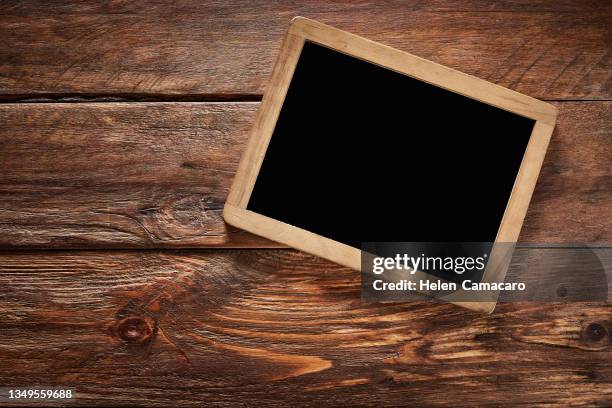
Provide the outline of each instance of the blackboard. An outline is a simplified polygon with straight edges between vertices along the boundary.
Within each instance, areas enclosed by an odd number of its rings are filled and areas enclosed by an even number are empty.
[[[494,242],[535,121],[316,44],[306,41],[301,54],[249,202],[247,209],[358,248],[362,242],[393,241],[443,241]]]
[[[480,79],[302,17],[293,20],[286,35],[222,214],[228,224],[358,270],[361,266],[362,242],[469,242],[512,243],[517,241],[555,123],[557,112],[554,106]],[[490,277],[488,265],[495,264],[496,278],[505,273],[506,251],[502,262],[488,262],[483,279]],[[461,305],[485,311],[491,311],[494,304]]]

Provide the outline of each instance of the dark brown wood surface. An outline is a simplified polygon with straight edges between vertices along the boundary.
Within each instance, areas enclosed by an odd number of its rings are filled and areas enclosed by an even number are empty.
[[[77,2],[4,0],[0,6],[0,92],[5,99],[59,98],[64,97],[88,98],[105,97],[117,98],[196,99],[215,97],[221,99],[259,96],[263,91],[282,37],[292,16],[300,15],[315,19],[536,97],[560,99],[609,99],[612,95],[609,73],[612,56],[609,51],[611,3],[607,0],[595,1],[433,1],[286,1],[151,1],[145,6],[135,2],[117,1],[107,2],[87,0]]]
[[[80,404],[103,405],[143,401],[153,405],[255,405],[408,406],[418,405],[471,407],[482,402],[497,406],[509,403],[573,406],[604,405],[612,400],[612,374],[610,336],[612,329],[612,307],[590,303],[502,303],[493,315],[483,315],[446,304],[422,303],[392,304],[364,304],[359,301],[359,276],[355,272],[292,250],[128,252],[124,251],[0,253],[0,289],[4,328],[0,333],[0,364],[5,385],[29,384],[33,378],[44,384],[70,384],[78,387]]]
[[[44,104],[0,104],[0,135],[2,143],[4,169],[0,179],[0,246],[57,248],[78,247],[164,247],[213,245],[256,246],[271,244],[263,240],[225,225],[220,214],[258,105],[254,103],[120,103]]]
[[[0,136],[2,140],[4,171],[0,178],[0,246],[9,247],[70,248],[189,247],[208,246],[261,247],[275,244],[225,225],[220,215],[258,103],[107,103],[67,104],[31,104],[0,104]],[[612,116],[612,102],[558,102],[559,119],[521,236],[523,242],[612,242],[612,173],[610,162],[612,151],[609,128]]]
[[[60,385],[77,387],[77,405],[300,406],[508,406],[612,406],[612,310],[609,303],[501,303],[492,315],[480,315],[451,305],[426,302],[399,304],[361,304],[358,273],[293,250],[268,249],[275,244],[224,225],[221,209],[284,31],[295,14],[310,17],[554,103],[560,109],[559,119],[521,235],[521,242],[560,243],[582,242],[607,247],[612,240],[612,28],[612,2],[604,1],[453,0],[449,1],[237,1],[67,2],[6,0],[0,3],[0,190],[0,368],[0,386]],[[559,249],[545,248],[515,258],[510,272],[537,286],[552,272],[541,259],[556,259]],[[579,297],[602,288],[580,286]],[[610,248],[602,259],[610,265]]]

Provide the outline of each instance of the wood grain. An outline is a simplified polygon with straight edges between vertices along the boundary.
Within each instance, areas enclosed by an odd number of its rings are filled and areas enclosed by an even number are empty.
[[[572,104],[560,103],[560,115],[542,169],[523,227],[519,240],[523,242],[612,242],[612,165],[612,102],[598,103],[584,102]]]
[[[417,2],[395,1],[326,2],[321,0],[304,2],[291,1],[275,2],[268,1],[204,2],[195,0],[147,2],[147,7],[124,1],[101,2],[90,0],[77,2],[8,0],[0,3],[0,91],[3,100],[36,99],[176,99],[186,100],[250,98],[263,92],[282,38],[293,16],[302,15],[499,84],[540,99],[610,99],[612,95],[610,76],[612,59],[610,51],[612,18],[610,1],[451,1]]]
[[[130,247],[212,245],[218,246],[269,245],[260,239],[225,225],[221,217],[222,208],[257,106],[251,103],[237,104],[114,104],[34,104],[0,105],[0,140],[2,169],[0,187],[0,240],[4,246],[71,247]]]
[[[221,212],[258,105],[254,103],[89,103],[79,104],[0,104],[0,235],[0,247],[41,248],[123,248],[215,246],[253,247],[276,245],[227,226],[222,221]],[[610,125],[612,121],[612,102],[569,103],[557,103],[560,110],[558,122],[523,228],[521,240],[535,242],[612,242],[612,176],[609,164],[612,159]]]
[[[501,304],[493,315],[485,316],[446,304],[416,303],[362,304],[359,300],[359,276],[355,272],[295,251],[262,250],[258,251],[104,251],[0,253],[0,378],[3,385],[31,384],[33,376],[39,384],[76,386],[79,405],[142,404],[160,406],[169,404],[230,406],[257,401],[257,405],[326,406],[395,406],[415,405],[471,407],[477,405],[535,405],[608,406],[612,399],[612,310],[609,305],[590,303],[553,304],[549,303]]]
[[[490,317],[443,303],[362,304],[359,300],[359,277],[355,272],[292,250],[159,250],[37,251],[0,251],[0,385],[67,385],[76,387],[80,406],[386,406],[612,406],[612,310],[609,303],[502,303]],[[612,1],[528,0],[341,1],[337,2],[153,0],[145,4],[123,1],[3,0],[0,5],[0,101],[259,101],[264,90],[283,36],[293,16],[303,15],[545,100],[611,100]],[[225,226],[219,215],[258,106],[254,103],[0,103],[0,248],[147,248],[203,246],[261,247],[275,244]],[[520,238],[524,242],[612,242],[611,102],[559,102],[560,116]],[[510,273],[523,274],[531,285],[558,274],[554,268],[543,269],[555,251],[516,257]],[[580,286],[578,297],[602,287]]]

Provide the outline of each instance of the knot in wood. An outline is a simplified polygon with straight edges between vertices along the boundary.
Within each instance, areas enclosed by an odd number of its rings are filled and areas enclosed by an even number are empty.
[[[119,322],[116,329],[117,336],[126,342],[131,343],[140,343],[144,342],[150,338],[153,332],[151,325],[147,320],[136,316],[132,316],[124,319]]]
[[[598,342],[605,338],[608,334],[606,328],[602,324],[598,323],[592,323],[587,326],[585,330],[586,338],[591,341]]]

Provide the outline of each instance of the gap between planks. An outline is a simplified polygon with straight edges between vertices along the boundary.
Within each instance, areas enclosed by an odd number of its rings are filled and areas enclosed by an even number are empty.
[[[21,104],[36,103],[143,103],[187,103],[192,102],[209,103],[228,102],[226,103],[247,102],[261,102],[263,95],[259,94],[182,94],[178,95],[170,94],[42,94],[36,95],[0,95],[0,104],[23,103]],[[557,99],[553,98],[549,99],[539,99],[546,102],[607,102],[612,101],[612,99]]]

